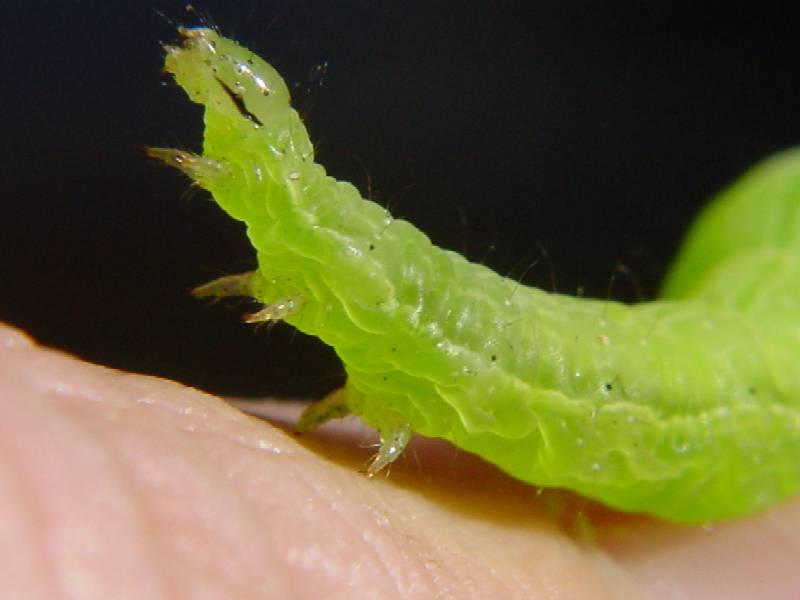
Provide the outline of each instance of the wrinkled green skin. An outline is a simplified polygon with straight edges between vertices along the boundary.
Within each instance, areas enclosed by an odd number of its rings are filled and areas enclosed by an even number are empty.
[[[185,171],[233,217],[244,222],[258,257],[258,272],[213,281],[196,292],[201,296],[252,295],[266,307],[249,321],[282,319],[334,347],[348,374],[346,387],[307,410],[298,427],[305,431],[332,417],[355,413],[381,432],[382,448],[369,470],[376,471],[399,456],[410,432],[447,439],[533,485],[569,488],[620,510],[649,513],[672,521],[697,522],[729,518],[757,511],[799,491],[800,478],[800,152],[785,153],[757,167],[713,202],[694,226],[666,282],[662,300],[634,305],[564,296],[522,286],[452,252],[435,247],[423,233],[362,197],[352,185],[331,179],[313,159],[313,149],[301,120],[290,106],[288,89],[274,69],[249,51],[207,29],[182,30],[182,46],[167,48],[166,68],[194,101],[205,105],[205,137],[202,157],[178,150],[153,149],[150,153]]]

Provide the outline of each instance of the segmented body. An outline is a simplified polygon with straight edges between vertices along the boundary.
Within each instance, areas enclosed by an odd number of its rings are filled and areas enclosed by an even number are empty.
[[[256,273],[224,278],[198,289],[198,295],[250,294],[266,306],[250,320],[282,319],[333,346],[347,368],[347,386],[306,412],[298,428],[309,429],[329,418],[352,412],[380,430],[383,444],[371,470],[379,469],[398,457],[411,431],[446,439],[489,460],[517,478],[539,485],[569,488],[623,510],[645,512],[680,522],[720,519],[756,511],[796,492],[800,486],[800,283],[800,159],[796,153],[781,157],[754,171],[713,205],[696,227],[667,284],[665,300],[629,306],[613,302],[568,297],[526,287],[432,244],[424,234],[361,196],[352,185],[331,179],[315,161],[307,132],[289,102],[288,89],[273,68],[247,50],[207,29],[183,30],[183,45],[168,48],[166,67],[194,101],[206,105],[203,156],[175,150],[153,149],[152,154],[178,167],[211,192],[224,211],[245,222],[260,264]]]

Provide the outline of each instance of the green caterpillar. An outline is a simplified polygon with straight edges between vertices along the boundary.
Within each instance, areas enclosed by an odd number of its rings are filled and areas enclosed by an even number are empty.
[[[182,170],[209,192],[226,212],[245,223],[260,264],[256,272],[225,277],[195,290],[198,296],[248,295],[264,304],[249,322],[283,320],[331,345],[342,359],[348,375],[346,386],[306,410],[296,428],[304,432],[331,418],[353,413],[380,431],[382,444],[368,471],[375,473],[399,457],[412,432],[446,439],[485,458],[517,478],[541,486],[568,488],[621,510],[647,513],[683,523],[717,520],[759,511],[797,492],[800,487],[800,151],[784,153],[755,168],[713,202],[695,224],[667,280],[661,300],[634,305],[558,295],[526,287],[432,244],[423,233],[362,197],[352,185],[332,179],[314,159],[312,145],[279,74],[262,59],[210,29],[181,29],[181,46],[168,47],[165,66],[192,100],[205,106],[203,155],[172,149],[150,149],[152,155]]]

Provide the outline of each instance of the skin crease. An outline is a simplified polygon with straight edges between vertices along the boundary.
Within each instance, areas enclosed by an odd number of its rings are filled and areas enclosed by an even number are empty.
[[[269,402],[247,405],[250,411],[269,416],[277,426],[245,414],[222,400],[172,382],[98,367],[38,346],[20,331],[0,325],[0,571],[0,598],[41,599],[321,598],[435,598],[651,598],[796,598],[800,592],[800,499],[785,503],[763,514],[705,528],[671,525],[647,518],[617,514],[563,492],[538,492],[445,443],[417,439],[387,477],[367,478],[357,472],[372,454],[365,431],[352,422],[334,423],[301,439],[282,430],[280,424],[294,422],[301,405]]]

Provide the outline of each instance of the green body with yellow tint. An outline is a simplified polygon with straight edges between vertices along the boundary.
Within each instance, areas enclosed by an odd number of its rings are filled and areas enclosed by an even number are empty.
[[[275,70],[251,52],[209,29],[188,29],[180,46],[167,48],[166,68],[194,101],[206,106],[203,154],[153,148],[150,153],[179,168],[208,190],[229,215],[244,222],[258,258],[258,271],[217,280],[196,290],[200,296],[250,295],[265,305],[250,321],[283,320],[334,347],[349,375],[345,387],[306,411],[298,427],[305,431],[330,418],[352,412],[380,430],[383,445],[369,470],[375,472],[399,456],[411,432],[443,438],[490,461],[517,478],[541,486],[569,488],[620,510],[649,513],[674,521],[695,522],[723,519],[758,511],[800,490],[800,153],[781,154],[754,169],[712,203],[698,221],[666,282],[663,299],[634,305],[564,296],[526,287],[434,245],[416,228],[362,197],[352,185],[331,179],[314,160],[313,149],[299,116],[290,106],[288,89]]]

